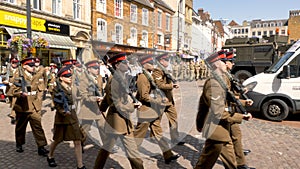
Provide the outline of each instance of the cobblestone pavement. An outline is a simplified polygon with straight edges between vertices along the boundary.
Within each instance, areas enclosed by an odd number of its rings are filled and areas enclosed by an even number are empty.
[[[300,168],[299,158],[300,156],[300,128],[257,119],[251,121],[242,123],[241,127],[243,134],[243,139],[244,147],[252,151],[246,158],[249,165],[258,169],[296,169]],[[198,100],[202,89],[203,81],[197,82],[180,82],[180,89],[175,90],[176,104],[179,115],[179,129],[182,137],[186,144],[182,146],[177,146],[173,147],[173,151],[182,155],[177,161],[168,165],[164,163],[163,159],[155,144],[150,144],[150,141],[146,139],[143,143],[143,153],[146,152],[143,158],[145,168],[149,168],[153,169],[160,168],[168,169],[181,168],[193,168],[200,154],[201,147],[203,146],[204,140],[195,128],[195,119]],[[45,157],[38,156],[37,149],[31,130],[30,125],[28,125],[26,137],[26,142],[23,153],[18,153],[15,151],[14,130],[15,126],[10,124],[10,120],[7,116],[10,110],[8,104],[0,103],[0,162],[0,168],[19,169],[45,169],[49,168]],[[59,145],[55,152],[55,158],[58,165],[57,169],[72,169],[76,168],[76,164],[73,146],[72,142],[64,142]],[[44,102],[44,107],[42,111],[42,123],[49,145],[52,140],[53,119],[55,112],[50,110],[49,99]],[[89,138],[83,156],[83,160],[87,168],[92,169],[99,149],[100,147]],[[130,167],[129,161],[122,154],[122,148],[120,148],[117,153],[111,154],[106,164],[105,168],[114,168],[118,169],[122,168],[126,169]],[[162,123],[165,132],[164,135],[169,139],[168,127],[166,118],[164,117]],[[219,169],[224,168],[219,160],[213,169]],[[49,150],[49,146],[45,147]]]

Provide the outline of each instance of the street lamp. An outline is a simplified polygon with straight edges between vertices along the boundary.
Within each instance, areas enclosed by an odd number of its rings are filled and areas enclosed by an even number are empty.
[[[31,28],[31,4],[30,0],[26,0],[26,6],[27,10],[26,11],[27,27],[27,37],[28,39],[32,39]],[[31,54],[30,50],[28,50],[27,55],[29,58]]]
[[[179,0],[178,5],[178,12],[177,10],[178,14],[178,23],[177,38],[177,52],[179,52],[179,45],[180,39],[179,41],[180,34],[179,36],[180,28],[180,17],[179,13],[180,11],[180,6],[182,2],[182,0]]]

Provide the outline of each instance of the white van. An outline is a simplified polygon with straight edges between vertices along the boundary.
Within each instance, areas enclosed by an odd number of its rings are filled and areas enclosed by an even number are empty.
[[[247,96],[254,101],[253,105],[247,108],[248,111],[253,112],[261,112],[263,116],[270,120],[275,121],[282,121],[290,114],[300,113],[300,40],[294,43],[292,47],[286,51],[285,55],[283,56],[268,69],[262,73],[258,74],[247,79],[243,82],[243,86],[245,86],[248,91]]]

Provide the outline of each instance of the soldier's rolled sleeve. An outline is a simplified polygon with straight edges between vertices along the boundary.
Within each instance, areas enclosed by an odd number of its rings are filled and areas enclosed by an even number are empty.
[[[153,78],[159,89],[165,90],[169,90],[173,89],[173,85],[172,83],[168,84],[164,82],[164,75],[162,71],[158,70],[155,69],[153,72],[152,77],[153,75]]]

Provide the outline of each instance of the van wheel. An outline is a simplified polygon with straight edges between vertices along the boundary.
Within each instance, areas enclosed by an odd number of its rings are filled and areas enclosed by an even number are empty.
[[[239,79],[241,83],[242,83],[248,78],[252,76],[254,76],[248,71],[244,70],[240,70],[235,73],[235,77]]]
[[[279,99],[271,99],[263,104],[262,109],[263,116],[269,120],[276,121],[281,121],[285,119],[288,115],[289,113],[289,109],[287,104],[283,101]]]

